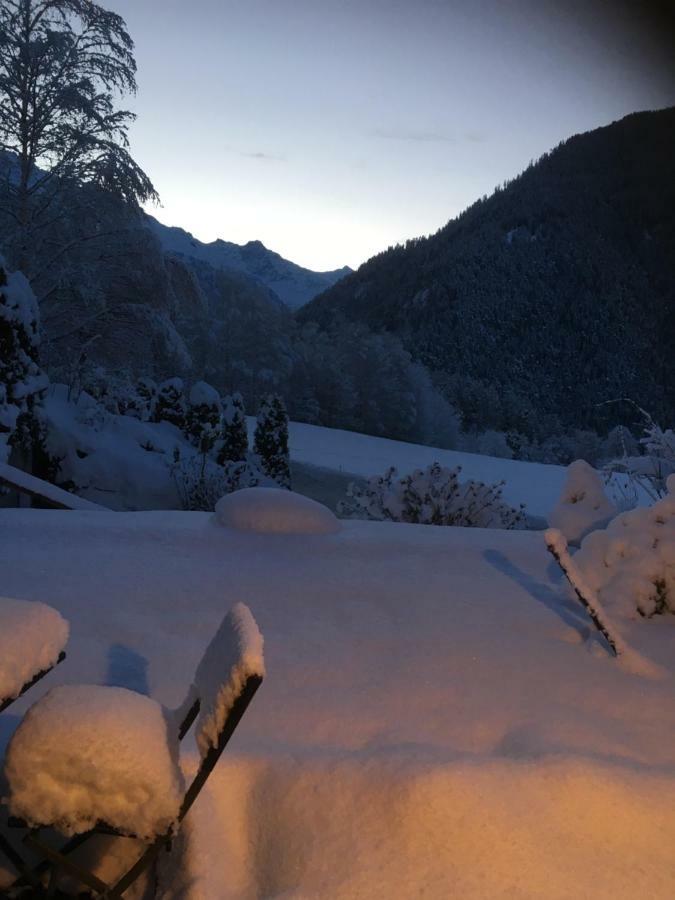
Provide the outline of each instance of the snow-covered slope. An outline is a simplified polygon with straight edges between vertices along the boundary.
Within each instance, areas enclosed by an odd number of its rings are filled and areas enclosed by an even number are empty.
[[[260,241],[251,241],[242,246],[219,239],[210,243],[203,243],[181,228],[165,226],[151,216],[147,216],[148,226],[158,239],[166,252],[178,255],[187,260],[191,258],[207,263],[216,269],[233,270],[244,273],[267,286],[291,309],[297,309],[334,284],[352,270],[348,267],[328,272],[314,272],[291,262],[265,247]]]
[[[248,604],[265,638],[266,679],[169,854],[162,854],[160,897],[178,900],[301,900],[366,900],[457,897],[466,900],[672,899],[675,893],[672,841],[675,825],[675,679],[648,681],[623,671],[593,634],[585,613],[562,593],[559,576],[539,534],[346,521],[335,535],[271,535],[228,529],[201,513],[128,513],[1,510],[0,570],[4,595],[49,602],[72,623],[68,659],[0,719],[5,739],[29,704],[58,682],[104,683],[136,689],[174,707],[183,700],[199,658],[229,606],[238,601]],[[625,636],[640,652],[674,672],[675,625],[668,617],[627,623]]]
[[[381,474],[394,465],[402,475],[437,461],[447,467],[462,466],[462,477],[485,482],[505,481],[503,498],[512,505],[526,504],[526,514],[545,518],[559,498],[566,476],[566,469],[560,466],[525,462],[437,448],[367,435],[360,433],[292,422],[289,429],[289,445],[292,462],[362,477]],[[249,435],[252,442],[255,419],[248,416]]]

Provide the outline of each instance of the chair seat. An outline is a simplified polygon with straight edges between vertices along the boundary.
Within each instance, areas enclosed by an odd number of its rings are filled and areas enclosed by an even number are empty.
[[[0,702],[18,697],[25,685],[56,663],[68,640],[68,624],[57,611],[43,603],[0,597]]]
[[[67,834],[81,833],[101,824],[149,840],[168,831],[177,821],[184,792],[184,781],[178,765],[178,743],[162,706],[150,698],[123,688],[85,685],[56,686],[29,710],[14,734],[7,750],[5,770],[9,786],[9,812],[32,826],[53,826]]]

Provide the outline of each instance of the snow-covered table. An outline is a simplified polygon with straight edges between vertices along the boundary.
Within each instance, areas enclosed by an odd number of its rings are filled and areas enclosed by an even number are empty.
[[[43,603],[0,597],[0,712],[59,661],[68,639],[69,627],[65,619],[55,610]]]

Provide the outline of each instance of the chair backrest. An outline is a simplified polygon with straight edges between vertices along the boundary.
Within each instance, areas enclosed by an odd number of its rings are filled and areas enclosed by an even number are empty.
[[[229,610],[207,648],[196,670],[191,693],[192,697],[199,700],[200,709],[196,729],[196,741],[203,759],[212,748],[218,747],[220,735],[230,712],[251,677],[263,679],[265,672],[263,650],[263,638],[248,607],[242,603],[237,603]]]

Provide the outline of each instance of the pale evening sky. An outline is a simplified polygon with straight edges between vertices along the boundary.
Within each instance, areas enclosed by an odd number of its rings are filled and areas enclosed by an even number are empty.
[[[434,231],[471,203],[569,135],[605,124],[636,110],[675,104],[675,78],[661,21],[633,11],[646,8],[639,3],[562,0],[416,0],[107,0],[106,5],[123,15],[136,45],[139,91],[131,105],[139,117],[131,132],[132,151],[160,191],[163,206],[151,211],[166,224],[179,225],[207,242],[218,237],[239,243],[257,239],[289,259],[316,270],[357,265],[388,245]]]

